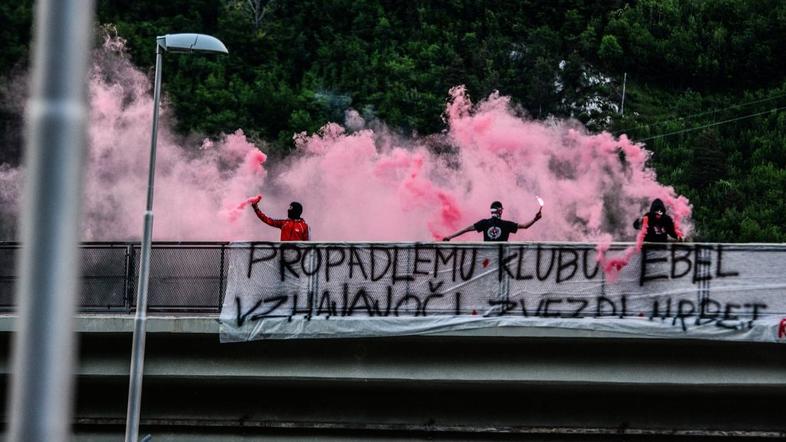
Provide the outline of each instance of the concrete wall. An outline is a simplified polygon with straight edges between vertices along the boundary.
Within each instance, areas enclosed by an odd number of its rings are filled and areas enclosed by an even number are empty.
[[[432,336],[362,339],[256,341],[238,344],[219,344],[217,318],[205,315],[194,317],[175,316],[150,318],[142,409],[142,431],[155,435],[153,441],[340,440],[678,440],[687,438],[720,439],[748,436],[750,440],[786,437],[783,405],[786,401],[786,347],[777,344],[720,342],[693,340],[646,340],[588,333],[570,336],[547,329],[533,332],[496,329]],[[77,441],[120,440],[124,431],[133,317],[84,314],[79,321],[81,343],[76,418]],[[0,316],[0,372],[7,381],[9,341],[14,319]]]

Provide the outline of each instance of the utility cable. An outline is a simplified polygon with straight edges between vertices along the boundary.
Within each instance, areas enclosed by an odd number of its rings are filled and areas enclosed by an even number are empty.
[[[770,113],[774,113],[780,110],[786,109],[786,106],[780,106],[772,109],[743,116],[703,125],[691,128],[684,129],[667,133],[644,138],[635,141],[642,142],[665,137],[679,134],[707,128],[754,117]]]
[[[644,125],[631,128],[614,131],[615,136],[624,133],[628,133],[629,131],[633,131],[654,126],[668,122],[680,120],[684,120],[702,116],[726,111],[732,109],[739,108],[772,100],[786,96],[786,93],[781,94],[741,104],[737,104],[724,108],[701,112],[684,116],[678,116]]]

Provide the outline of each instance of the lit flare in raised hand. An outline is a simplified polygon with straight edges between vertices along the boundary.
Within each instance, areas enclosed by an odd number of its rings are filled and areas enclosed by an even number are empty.
[[[233,223],[238,220],[241,215],[243,210],[249,205],[254,205],[259,203],[263,195],[259,194],[248,198],[244,201],[240,203],[235,207],[224,211],[224,213],[229,222]]]

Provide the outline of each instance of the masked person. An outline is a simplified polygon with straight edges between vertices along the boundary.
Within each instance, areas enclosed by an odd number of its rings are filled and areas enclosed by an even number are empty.
[[[502,219],[503,205],[498,201],[494,201],[490,207],[492,216],[490,218],[481,220],[451,235],[444,237],[442,241],[449,241],[454,238],[468,232],[472,231],[483,232],[484,241],[494,241],[496,242],[507,241],[511,233],[516,233],[519,228],[526,229],[532,226],[538,220],[542,218],[542,208],[538,211],[533,219],[528,223],[522,224]]]
[[[669,236],[675,239],[682,241],[683,235],[670,216],[666,214],[666,209],[664,203],[659,199],[655,199],[652,203],[648,213],[644,214],[641,218],[634,221],[633,226],[636,229],[640,229],[646,232],[644,239],[645,242],[667,242]]]
[[[308,241],[310,238],[310,230],[308,225],[301,217],[303,209],[302,205],[297,202],[292,202],[289,207],[287,214],[288,218],[281,220],[271,219],[260,210],[258,205],[261,198],[252,201],[251,206],[259,219],[266,224],[273,227],[281,229],[280,241]]]

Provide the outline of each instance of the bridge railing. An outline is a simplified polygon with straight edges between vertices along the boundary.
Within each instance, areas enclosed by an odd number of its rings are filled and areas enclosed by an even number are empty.
[[[667,279],[675,284],[688,284],[701,302],[711,283],[715,294],[712,299],[735,303],[750,303],[752,298],[746,294],[752,287],[760,291],[754,297],[767,297],[769,311],[785,314],[783,298],[772,294],[786,286],[781,280],[786,271],[783,257],[786,253],[786,244],[674,244],[661,256],[650,256],[643,261],[634,255],[630,266],[652,290],[652,284],[663,283]],[[152,247],[148,305],[150,312],[185,313],[220,313],[223,302],[232,248],[239,246],[226,242],[155,242]],[[129,313],[135,311],[137,282],[139,274],[140,245],[136,242],[88,242],[81,245],[81,286],[77,302],[81,312]],[[504,266],[505,272],[499,271],[500,281],[509,284],[517,282],[521,266],[532,266],[532,260],[541,257],[539,252],[524,259],[524,253],[516,248],[537,246],[551,252],[543,265],[556,284],[560,284],[560,274],[597,273],[594,245],[590,244],[547,243],[522,246],[510,243]],[[18,243],[0,242],[0,311],[10,312],[14,309],[14,287],[17,277],[17,259],[21,249]],[[423,247],[477,247],[487,250],[491,244],[437,243]],[[339,243],[308,243],[308,247],[316,249],[335,248]],[[618,255],[625,244],[616,243],[611,246]],[[398,247],[413,248],[416,243],[401,243]],[[302,256],[317,257],[316,253],[303,252]],[[531,301],[537,303],[540,295],[535,294]],[[509,261],[517,255],[521,255],[518,261]],[[355,243],[365,247],[372,243]],[[641,261],[648,267],[639,269]],[[577,263],[582,256],[583,266]]]
[[[148,305],[150,312],[172,312],[219,313],[222,303],[227,269],[226,258],[226,242],[155,242],[152,249]],[[81,286],[78,298],[79,310],[85,312],[130,313],[136,309],[136,292],[139,270],[140,243],[82,243],[81,250]],[[17,259],[21,249],[19,243],[0,243],[0,311],[12,311],[14,307],[14,286],[17,276]]]

